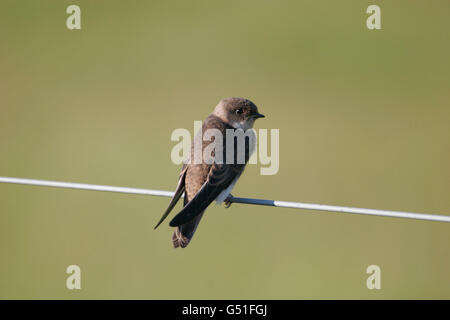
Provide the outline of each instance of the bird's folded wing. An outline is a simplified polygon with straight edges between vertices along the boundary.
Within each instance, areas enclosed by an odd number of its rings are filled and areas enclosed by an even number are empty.
[[[205,210],[209,205],[223,190],[227,188],[234,179],[241,173],[243,166],[240,165],[212,164],[208,177],[206,181],[201,188],[188,204],[171,220],[170,225],[173,227],[182,225],[190,221]]]
[[[176,204],[180,198],[181,196],[185,191],[185,177],[187,169],[188,166],[185,163],[180,174],[179,182],[178,183],[175,193],[168,206],[166,210],[162,216],[160,220],[154,228],[155,229],[162,223],[169,214]]]

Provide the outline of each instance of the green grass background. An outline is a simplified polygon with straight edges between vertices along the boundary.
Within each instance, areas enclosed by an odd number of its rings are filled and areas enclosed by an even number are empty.
[[[175,188],[180,167],[170,162],[170,133],[176,128],[193,129],[193,121],[204,119],[222,97],[240,96],[252,99],[266,116],[256,128],[280,128],[280,170],[276,176],[260,176],[258,165],[249,166],[233,192],[237,196],[419,212],[450,214],[450,91],[449,1],[309,1],[121,1],[1,0],[0,11],[0,175],[170,190]],[[229,210],[216,206],[209,208],[191,245],[183,251],[171,248],[171,230],[166,223],[155,231],[151,230],[168,204],[169,198],[151,197],[0,184],[0,298],[52,298],[65,299],[96,298],[218,299],[387,298],[450,298],[450,224],[443,223],[253,206],[234,204]],[[366,9],[371,3],[381,6],[382,30],[372,32],[365,27]],[[67,30],[65,9],[70,4],[79,4],[82,12],[82,30]],[[65,288],[67,265],[78,264],[82,272],[82,289],[71,291]],[[366,268],[373,263],[382,269],[382,290],[366,289]]]

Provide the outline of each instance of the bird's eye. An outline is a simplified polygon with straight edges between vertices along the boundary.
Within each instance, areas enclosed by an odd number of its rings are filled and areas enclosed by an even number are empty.
[[[236,111],[236,114],[242,114],[243,113],[243,109],[241,108],[237,108],[239,109],[236,109],[235,113]]]

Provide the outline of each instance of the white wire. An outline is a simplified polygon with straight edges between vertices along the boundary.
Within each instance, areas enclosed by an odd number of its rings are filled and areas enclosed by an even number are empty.
[[[4,183],[19,184],[41,186],[62,188],[77,189],[88,190],[101,191],[121,193],[133,194],[148,195],[170,197],[174,196],[174,192],[165,191],[123,187],[108,186],[100,185],[86,184],[66,182],[62,182],[42,180],[26,179],[6,177],[0,177],[0,183]]]
[[[450,216],[431,214],[394,211],[337,206],[306,203],[278,201],[261,199],[257,199],[233,197],[231,200],[232,203],[237,203],[269,206],[289,208],[313,210],[345,213],[378,216],[402,218],[446,222],[450,222]],[[110,186],[52,181],[6,177],[0,177],[0,183],[5,183],[29,185],[63,188],[88,190],[112,192],[131,194],[147,195],[169,197],[173,196],[175,192],[157,190]]]

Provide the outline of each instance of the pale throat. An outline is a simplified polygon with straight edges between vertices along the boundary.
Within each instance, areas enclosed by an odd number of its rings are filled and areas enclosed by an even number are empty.
[[[232,127],[236,129],[241,129],[245,131],[249,129],[253,128],[254,120],[255,119],[249,119],[246,121],[247,120],[239,121],[235,121],[231,123]]]

